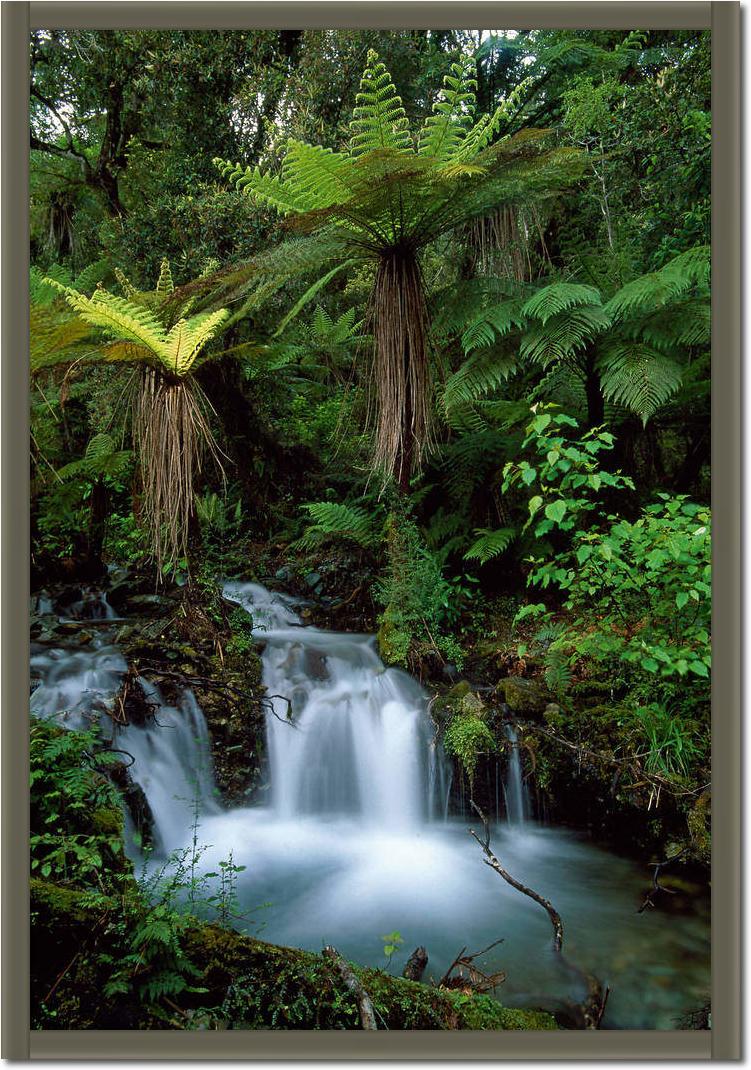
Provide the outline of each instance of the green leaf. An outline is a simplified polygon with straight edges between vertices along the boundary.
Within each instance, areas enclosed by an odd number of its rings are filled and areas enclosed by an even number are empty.
[[[567,504],[563,499],[559,499],[545,506],[545,515],[551,520],[559,524],[567,511]]]

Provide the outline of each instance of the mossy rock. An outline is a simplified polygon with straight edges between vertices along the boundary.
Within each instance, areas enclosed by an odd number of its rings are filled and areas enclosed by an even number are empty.
[[[478,694],[472,690],[471,685],[466,681],[460,681],[447,692],[435,700],[432,707],[433,717],[439,721],[447,721],[457,715],[469,715],[484,720],[487,716],[487,707]]]
[[[382,621],[377,633],[377,642],[380,656],[385,665],[406,667],[411,643],[411,637],[393,621],[387,618]]]
[[[517,676],[510,676],[499,682],[498,689],[504,696],[504,700],[514,715],[527,718],[542,716],[546,706],[551,702],[551,695],[545,686],[537,681]]]

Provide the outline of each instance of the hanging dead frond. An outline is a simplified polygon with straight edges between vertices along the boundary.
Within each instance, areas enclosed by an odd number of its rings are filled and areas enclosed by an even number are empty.
[[[371,418],[375,429],[374,464],[387,480],[392,475],[403,492],[408,489],[410,475],[419,467],[430,444],[433,405],[430,361],[428,351],[428,318],[422,277],[419,264],[413,250],[408,247],[394,247],[379,259],[369,310],[369,322],[374,344],[371,402]]]
[[[151,367],[142,369],[133,403],[133,437],[140,463],[141,493],[141,519],[149,535],[149,541],[155,561],[160,570],[166,565],[174,567],[179,560],[187,557],[189,535],[194,517],[194,484],[206,455],[212,459],[224,478],[219,449],[209,423],[210,403],[194,378],[170,379]]]

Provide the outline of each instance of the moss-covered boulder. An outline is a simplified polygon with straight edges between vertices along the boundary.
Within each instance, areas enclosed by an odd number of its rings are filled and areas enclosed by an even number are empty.
[[[434,719],[437,723],[446,722],[457,715],[468,715],[484,720],[487,715],[487,707],[479,695],[473,691],[470,684],[463,679],[457,683],[449,690],[435,699],[431,707],[431,711]]]
[[[552,696],[545,686],[538,681],[517,676],[509,676],[499,683],[498,690],[513,714],[523,718],[541,717],[546,707],[551,701]]]

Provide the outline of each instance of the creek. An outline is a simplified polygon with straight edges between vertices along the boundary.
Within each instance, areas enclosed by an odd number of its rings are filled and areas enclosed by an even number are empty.
[[[263,680],[267,690],[267,788],[251,806],[222,808],[213,784],[209,737],[202,711],[189,688],[170,706],[152,682],[141,682],[155,715],[145,726],[115,726],[108,715],[128,665],[112,642],[111,612],[100,597],[75,608],[94,634],[83,646],[36,646],[32,654],[32,713],[78,729],[100,718],[114,743],[135,757],[130,774],[143,790],[153,814],[158,859],[189,846],[197,814],[203,866],[212,870],[229,857],[246,869],[238,875],[238,898],[251,919],[249,930],[267,940],[317,951],[329,942],[354,961],[386,968],[383,936],[397,930],[404,941],[387,966],[397,974],[415,946],[424,945],[430,958],[426,977],[439,978],[460,950],[476,951],[501,938],[502,942],[477,962],[486,974],[502,970],[508,975],[496,994],[505,1005],[551,1009],[582,997],[580,985],[552,951],[550,923],[543,909],[504,883],[484,862],[482,853],[467,831],[467,821],[449,813],[450,766],[435,741],[426,692],[406,673],[383,666],[371,636],[329,632],[302,624],[295,600],[251,583],[226,583],[224,596],[249,611],[262,652]],[[512,875],[553,902],[564,921],[566,956],[611,986],[602,1028],[673,1029],[679,1017],[705,1004],[709,991],[709,902],[702,894],[690,896],[683,912],[638,911],[650,881],[650,871],[571,832],[533,822],[512,724],[504,726],[510,745],[492,832],[492,848]]]

